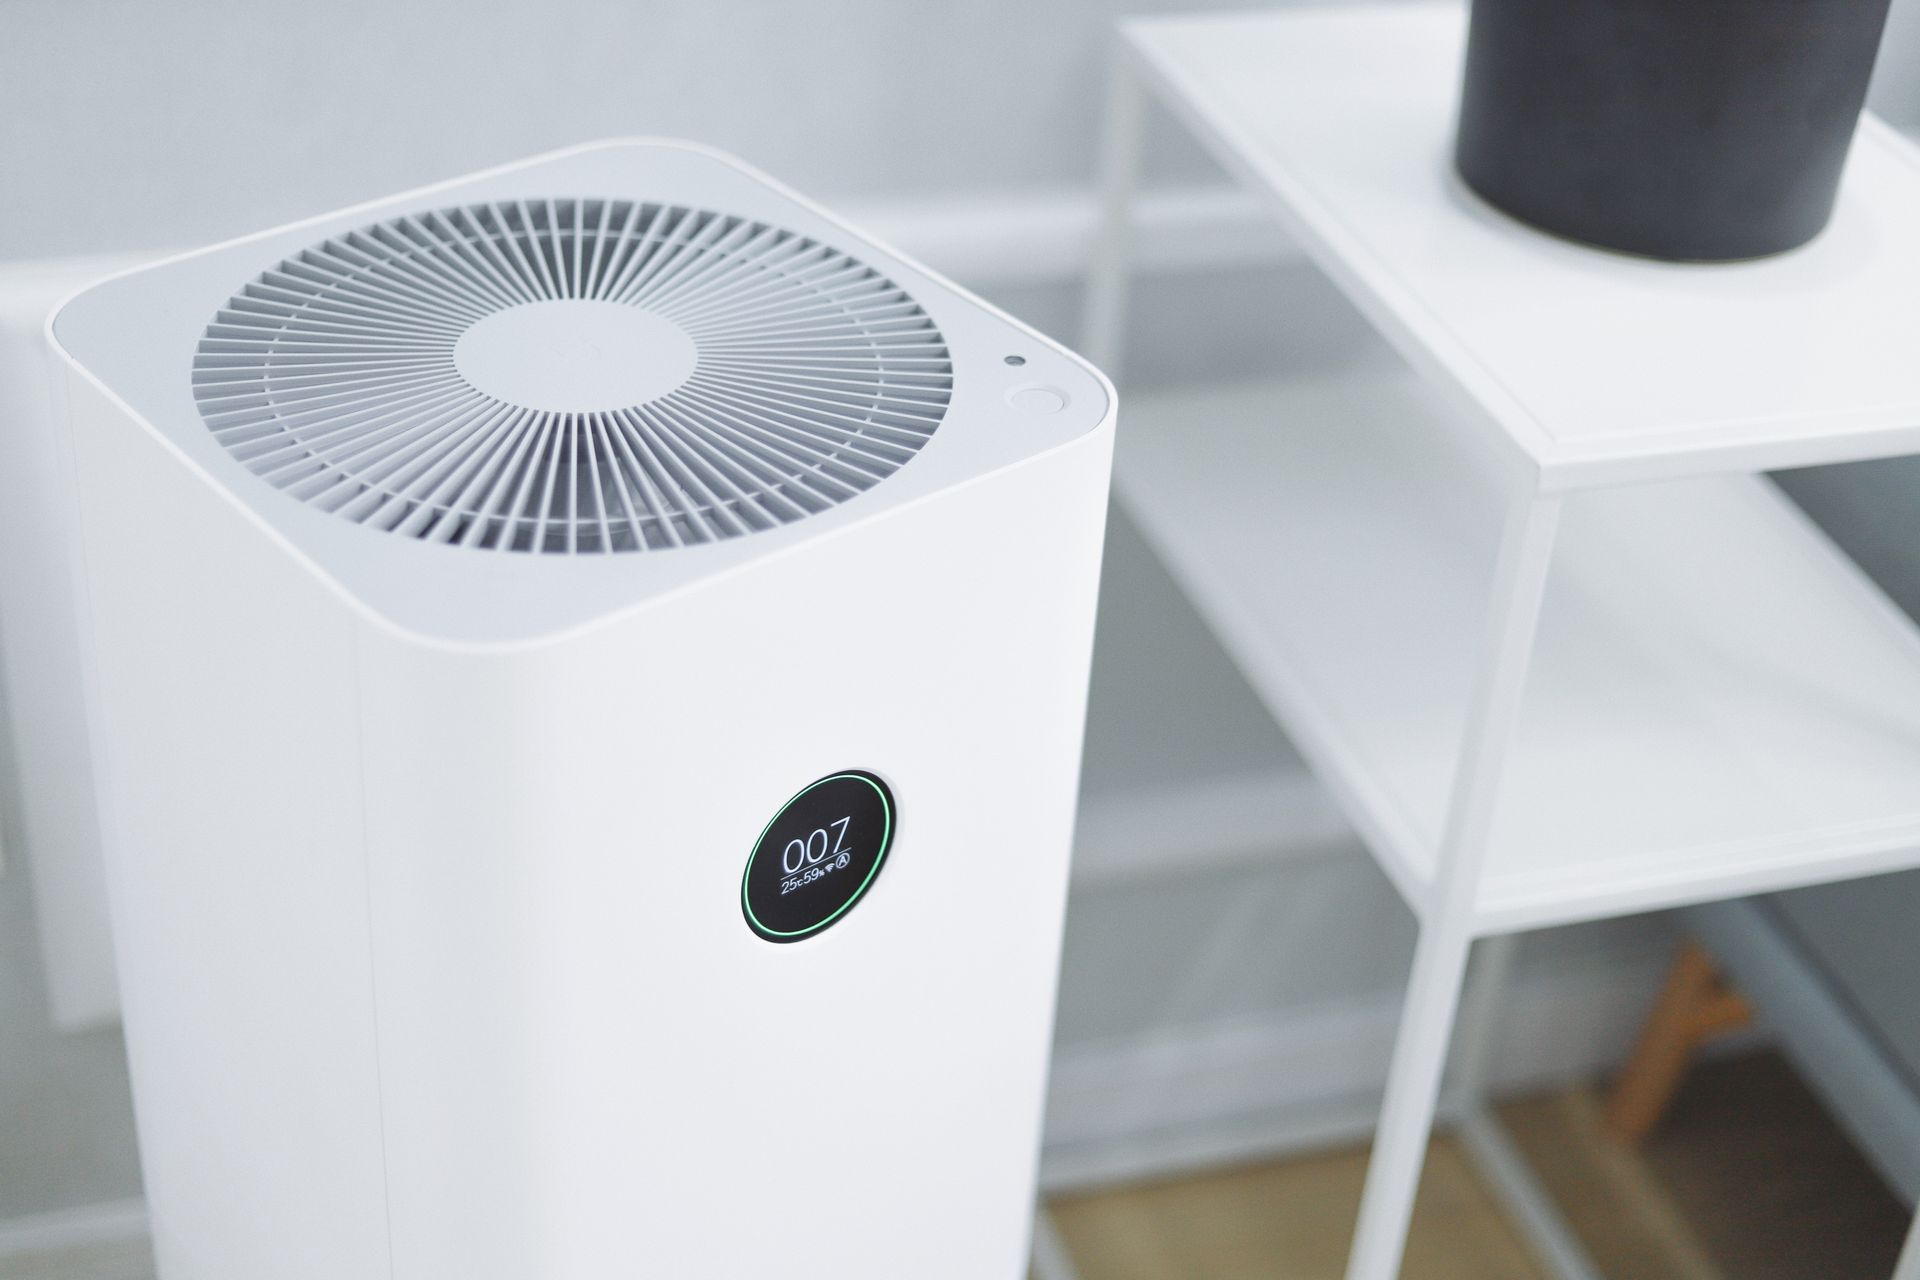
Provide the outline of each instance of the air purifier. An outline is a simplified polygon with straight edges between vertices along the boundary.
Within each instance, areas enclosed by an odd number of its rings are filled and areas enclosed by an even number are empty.
[[[161,1280],[609,1280],[613,1277],[1014,1280],[1025,1264],[1116,403],[1110,385],[1078,358],[723,155],[674,142],[618,141],[566,151],[168,260],[86,289],[52,317],[74,435],[92,713],[105,787],[109,885],[144,1165]]]

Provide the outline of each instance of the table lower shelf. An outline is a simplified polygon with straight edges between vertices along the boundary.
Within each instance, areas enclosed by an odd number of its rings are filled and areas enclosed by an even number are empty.
[[[1517,930],[1920,865],[1920,634],[1768,480],[1740,474],[1569,495],[1516,746],[1509,761],[1477,911],[1483,932]],[[1457,443],[1467,437],[1405,365],[1386,355],[1312,378],[1127,401],[1122,418],[1116,482],[1123,505],[1339,800],[1416,911],[1424,905],[1483,630],[1506,485],[1512,481]]]

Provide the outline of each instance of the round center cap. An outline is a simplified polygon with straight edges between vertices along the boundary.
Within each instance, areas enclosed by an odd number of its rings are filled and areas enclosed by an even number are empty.
[[[461,335],[452,350],[455,368],[476,390],[506,403],[548,412],[601,412],[636,407],[664,396],[684,383],[697,365],[697,350],[692,339],[674,322],[627,304],[592,300],[566,299],[522,304],[484,316]]]

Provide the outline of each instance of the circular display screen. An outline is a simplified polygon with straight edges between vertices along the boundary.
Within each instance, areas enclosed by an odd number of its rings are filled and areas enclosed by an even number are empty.
[[[748,925],[761,937],[774,942],[792,942],[818,933],[845,915],[872,885],[884,863],[897,824],[892,793],[881,779],[867,771],[849,770],[822,777],[790,799],[763,830],[751,854],[742,882],[742,909]]]

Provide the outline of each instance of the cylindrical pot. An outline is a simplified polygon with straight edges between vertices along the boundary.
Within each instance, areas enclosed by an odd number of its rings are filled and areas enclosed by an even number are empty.
[[[1732,260],[1778,253],[1811,240],[1829,218],[1886,17],[1889,0],[1473,0],[1456,155],[1459,174],[1476,193],[1509,214],[1559,235],[1628,252],[1675,260]]]

